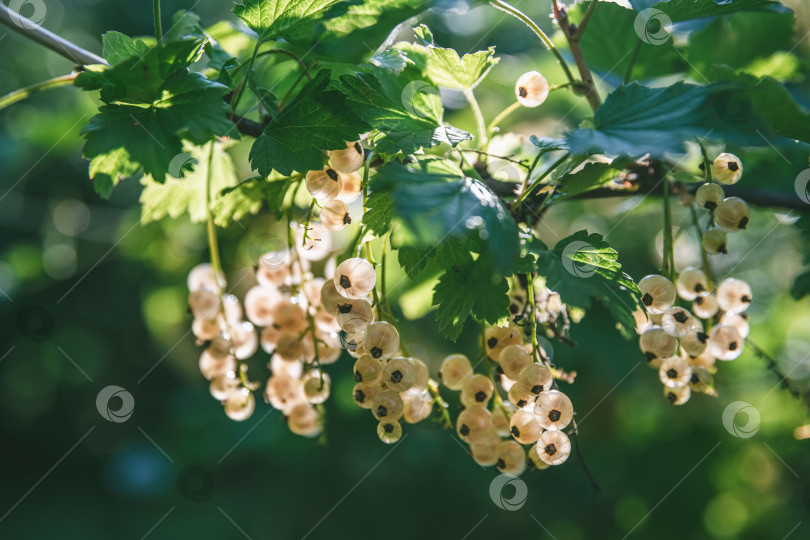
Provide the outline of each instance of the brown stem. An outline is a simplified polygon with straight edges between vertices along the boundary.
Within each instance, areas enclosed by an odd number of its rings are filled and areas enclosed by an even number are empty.
[[[584,88],[584,94],[594,112],[600,107],[601,101],[592,76],[585,59],[579,40],[581,36],[577,32],[576,26],[570,22],[566,9],[560,7],[557,0],[553,0],[553,11],[555,19],[560,26],[565,36],[581,77]]]

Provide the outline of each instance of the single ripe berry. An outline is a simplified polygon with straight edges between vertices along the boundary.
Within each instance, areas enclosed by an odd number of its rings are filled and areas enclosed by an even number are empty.
[[[382,392],[382,388],[378,385],[369,385],[362,383],[358,383],[353,387],[352,396],[356,404],[362,408],[366,409],[370,409],[378,395]]]
[[[217,336],[211,341],[211,345],[202,352],[199,359],[199,370],[208,381],[217,376],[236,370],[236,359],[230,352],[230,340],[224,340],[221,336]],[[223,349],[216,344],[220,342],[227,342],[227,349]]]
[[[253,324],[263,327],[270,326],[273,322],[273,311],[276,304],[283,299],[277,289],[268,287],[256,286],[247,291],[245,298],[245,312],[248,318]]]
[[[301,436],[312,438],[320,434],[322,430],[322,424],[320,416],[315,408],[307,402],[296,406],[291,410],[287,419],[289,429],[294,433]]]
[[[320,297],[321,304],[327,312],[334,314],[337,310],[338,303],[345,298],[338,292],[334,282],[334,280],[329,279],[324,282],[321,290]]]
[[[389,422],[397,421],[403,415],[404,405],[401,396],[396,392],[392,390],[383,390],[375,397],[371,406],[371,411],[377,420]]]
[[[241,388],[240,390],[229,393],[224,403],[225,412],[228,417],[235,421],[243,421],[249,418],[253,413],[255,409],[255,397],[247,388]]]
[[[708,370],[712,372],[716,372],[716,360],[711,354],[708,349],[708,339],[707,342],[707,348],[704,352],[697,356],[693,358],[689,357],[689,362],[693,369],[698,368],[703,368]]]
[[[302,380],[303,391],[306,398],[309,403],[316,404],[324,403],[328,398],[330,394],[330,376],[317,370],[312,370]]]
[[[320,222],[328,229],[334,231],[339,231],[343,229],[352,222],[348,207],[345,202],[336,199],[326,203],[322,208],[320,214]]]
[[[744,346],[744,340],[737,330],[734,326],[718,325],[709,332],[708,350],[710,354],[718,360],[729,361],[738,358],[742,353]]]
[[[402,428],[399,422],[380,422],[377,427],[377,434],[381,441],[387,444],[393,444],[400,440],[402,435]]]
[[[461,439],[470,444],[474,444],[483,442],[488,439],[493,430],[492,415],[484,406],[473,406],[465,409],[459,414],[456,425],[457,433]]]
[[[202,342],[211,340],[222,333],[218,319],[204,319],[195,318],[192,323],[192,331],[195,337]]]
[[[725,312],[719,319],[719,324],[734,327],[742,338],[747,338],[750,332],[750,327],[747,314],[741,313]]]
[[[189,294],[188,302],[190,310],[195,318],[215,319],[219,313],[220,307],[220,299],[217,293],[207,289],[199,289]]]
[[[526,465],[526,454],[522,446],[513,440],[501,442],[498,446],[496,467],[500,472],[517,476],[521,474],[525,469]]]
[[[696,357],[703,353],[706,349],[708,340],[708,335],[701,329],[695,328],[680,338],[680,345],[684,352],[691,357]]]
[[[709,211],[713,211],[717,208],[724,198],[725,194],[723,189],[720,185],[712,183],[706,183],[698,188],[695,195],[695,199],[698,205]]]
[[[540,456],[539,451],[537,444],[533,444],[530,448],[528,452],[528,457],[530,461],[535,468],[539,470],[544,470],[549,468],[549,464],[544,461]]]
[[[573,417],[573,406],[568,396],[561,392],[556,390],[540,393],[535,403],[535,414],[541,426],[547,430],[560,430],[565,428],[571,421]]]
[[[679,356],[673,356],[662,361],[659,370],[659,377],[662,383],[668,388],[674,388],[681,387],[689,383],[692,374],[690,364],[688,360]]]
[[[720,309],[728,312],[739,313],[747,310],[752,300],[752,292],[750,286],[744,281],[734,278],[728,278],[719,284],[716,291],[717,302]]]
[[[639,342],[641,350],[644,354],[647,361],[653,365],[653,367],[658,367],[658,361],[673,355],[677,348],[677,338],[667,333],[661,326],[652,326],[641,335]]]
[[[566,434],[560,431],[546,431],[541,435],[536,444],[539,458],[545,463],[549,465],[559,465],[565,462],[570,454],[571,448],[570,440]]]
[[[679,274],[675,284],[678,295],[683,299],[688,301],[692,301],[699,296],[708,295],[708,281],[704,270],[692,267],[688,267]]]
[[[493,326],[488,328],[485,332],[485,344],[487,352],[491,360],[495,362],[499,361],[500,354],[503,349],[511,345],[522,344],[523,338],[520,328],[513,324],[511,324],[506,327]]]
[[[750,219],[750,214],[748,206],[743,199],[736,197],[728,197],[721,202],[715,212],[715,220],[718,226],[729,232],[736,232],[746,228]]]
[[[712,165],[712,174],[715,180],[722,184],[729,185],[737,183],[741,178],[743,171],[743,166],[741,160],[735,155],[728,153],[722,153],[714,161]]]
[[[689,385],[671,388],[664,386],[664,395],[668,402],[673,405],[676,406],[685,404],[689,399],[691,395],[691,390]]]
[[[423,361],[417,358],[411,358],[416,371],[416,379],[411,389],[412,392],[418,390],[424,390],[428,388],[430,377],[429,369]]]
[[[692,392],[693,391],[706,394],[715,397],[718,395],[714,387],[713,377],[707,368],[699,367],[692,367],[692,376],[688,386]]]
[[[230,394],[240,389],[240,382],[233,372],[229,372],[215,377],[211,380],[209,387],[209,391],[213,398],[219,401],[223,401],[227,399]]]
[[[538,395],[542,392],[550,390],[553,380],[553,376],[550,370],[544,365],[537,363],[532,363],[524,368],[518,376],[517,383],[521,390],[534,395]]]
[[[190,292],[194,292],[201,289],[206,289],[214,291],[219,290],[220,288],[210,263],[201,263],[193,268],[189,273],[187,279],[187,285]],[[221,281],[225,282],[221,275],[220,277]]]
[[[638,286],[642,296],[642,302],[649,313],[659,314],[671,308],[676,298],[676,290],[674,284],[668,279],[661,275],[647,275],[639,281]]]
[[[705,250],[711,254],[728,254],[727,243],[727,235],[725,231],[719,228],[712,227],[705,232],[702,238],[702,243]]]
[[[502,350],[498,362],[505,375],[512,380],[517,380],[523,369],[533,363],[531,355],[522,345],[510,345]]]
[[[470,445],[470,451],[475,462],[484,467],[495,465],[498,459],[498,452],[501,440],[495,433],[492,433],[488,439],[484,443]]]
[[[694,302],[692,308],[693,313],[698,317],[705,320],[711,318],[718,312],[719,308],[715,294],[710,294],[705,296],[697,297]]]
[[[342,173],[352,173],[363,167],[364,157],[364,151],[362,146],[358,140],[353,142],[346,142],[346,148],[341,150],[334,150],[329,153],[330,163],[334,169]]]
[[[342,187],[336,198],[346,203],[350,203],[357,199],[360,195],[362,190],[362,178],[358,173],[354,172],[348,174],[344,174],[342,180]]]
[[[412,360],[406,357],[399,357],[391,359],[387,362],[383,370],[383,381],[388,389],[398,392],[404,392],[410,389],[416,381],[417,371]]]
[[[259,285],[275,289],[285,285],[290,277],[291,273],[287,263],[290,256],[288,250],[283,251],[269,252],[263,254],[259,257],[256,269],[256,278]]]
[[[368,355],[364,355],[357,359],[354,365],[354,380],[358,383],[364,383],[368,385],[373,384],[377,384],[382,379],[383,369],[382,365],[379,360],[377,360]]]
[[[522,444],[532,444],[536,442],[543,431],[538,420],[532,412],[521,409],[515,412],[512,417],[510,423],[510,432],[516,441]]]
[[[265,401],[270,403],[274,408],[283,412],[286,414],[295,406],[306,401],[306,398],[299,380],[291,376],[283,374],[274,375],[267,380],[264,395]]]
[[[452,354],[443,359],[440,369],[440,377],[443,384],[452,390],[461,390],[468,379],[473,376],[473,369],[468,358],[461,354]]]
[[[532,71],[523,74],[516,82],[515,91],[518,102],[522,105],[528,108],[535,108],[542,104],[547,98],[549,94],[549,86],[545,77],[536,71]]]
[[[486,406],[489,401],[492,397],[494,392],[494,385],[491,379],[481,374],[476,374],[466,380],[462,388],[461,397],[462,404],[467,407],[478,406]]]
[[[509,402],[518,408],[523,408],[530,407],[534,402],[537,396],[529,392],[522,389],[522,387],[514,383],[508,391],[508,398]]]
[[[306,173],[305,182],[307,189],[314,199],[322,203],[334,199],[340,191],[342,186],[342,179],[340,173],[331,167],[327,167],[322,170],[313,170]]]
[[[337,304],[336,315],[336,321],[339,327],[346,332],[354,334],[361,332],[365,333],[368,327],[373,322],[373,313],[370,303],[364,299],[347,299],[341,297]]]
[[[279,337],[276,346],[276,354],[284,360],[289,361],[300,361],[306,355],[306,350],[302,339],[299,339],[298,333],[288,332],[283,332]]]
[[[249,321],[243,321],[229,326],[231,339],[234,347],[234,354],[237,359],[243,360],[253,356],[258,347],[258,336],[254,326]]]
[[[406,422],[411,424],[420,422],[428,418],[432,412],[433,403],[433,399],[428,391],[421,391],[417,393],[411,393],[415,390],[413,388],[402,395],[403,399],[404,407],[403,417]]]
[[[275,326],[284,331],[296,332],[304,328],[307,323],[306,313],[300,303],[295,303],[289,300],[285,300],[278,303],[273,307],[271,315]]]
[[[366,296],[373,290],[376,283],[376,273],[373,266],[367,261],[361,258],[351,258],[344,261],[335,269],[334,280],[335,286],[337,290],[342,296],[352,299],[358,299]]]
[[[673,307],[663,313],[661,325],[664,331],[668,334],[675,337],[682,337],[691,331],[695,326],[694,318],[688,310],[678,307]]]
[[[398,332],[394,326],[386,322],[375,322],[368,326],[366,333],[366,338],[363,344],[364,350],[371,356],[376,359],[386,359],[390,358],[399,350],[400,340]]]

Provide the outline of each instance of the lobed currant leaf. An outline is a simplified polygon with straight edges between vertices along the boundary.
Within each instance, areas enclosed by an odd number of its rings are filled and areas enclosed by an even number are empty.
[[[253,30],[257,33],[262,41],[292,36],[305,32],[320,21],[326,11],[331,7],[337,4],[340,0],[243,0],[243,4],[234,5],[233,13],[239,17]]]

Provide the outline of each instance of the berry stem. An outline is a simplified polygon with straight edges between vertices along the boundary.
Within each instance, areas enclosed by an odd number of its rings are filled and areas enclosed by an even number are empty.
[[[555,18],[567,40],[584,85],[584,94],[594,112],[600,107],[601,101],[591,73],[584,56],[578,37],[574,34],[575,30],[569,20],[567,12],[564,8],[561,9],[557,0],[552,0],[553,13]]]
[[[521,106],[520,102],[515,101],[507,107],[500,112],[490,123],[487,128],[488,135],[492,135],[501,122],[507,118],[511,113],[519,109]]]
[[[446,429],[450,429],[452,426],[452,421],[449,412],[449,405],[442,397],[439,390],[438,383],[432,379],[429,379],[428,384],[428,389],[433,399],[433,403],[439,406],[441,417],[441,425]]]
[[[572,429],[570,434],[574,445],[577,458],[581,465],[592,487],[595,492],[601,492],[602,489],[591,472],[587,464],[584,459],[581,448],[579,437],[578,427],[575,419],[572,418]]]
[[[516,200],[513,204],[511,208],[512,211],[517,210],[524,201],[540,184],[550,173],[564,162],[570,155],[566,152],[564,155],[551,165],[536,179],[530,184]]]
[[[705,147],[701,142],[699,144],[703,158],[703,163],[704,175],[706,182],[711,182],[713,181],[711,169],[712,162],[709,157],[707,151]]]
[[[697,212],[696,212],[694,204],[690,204],[689,207],[692,220],[694,226],[697,234],[698,244],[700,247],[701,256],[707,281],[707,290],[713,290],[713,277],[708,254],[705,249],[702,242],[703,232],[700,226]]]
[[[163,38],[163,33],[161,15],[161,5],[160,0],[153,0],[153,5],[154,25],[156,40],[158,44],[162,42]]]
[[[574,85],[574,77],[563,57],[552,41],[532,19],[522,12],[513,6],[502,0],[493,0],[489,3],[495,8],[505,12],[520,20],[530,28],[539,38],[550,52],[554,55],[564,72],[569,82]]]
[[[211,190],[211,170],[214,152],[214,140],[208,144],[208,160],[206,172],[206,210],[207,232],[211,266],[221,295],[224,284],[222,281],[222,270],[212,209],[213,202]]]
[[[251,57],[247,65],[248,71],[237,91],[237,93],[231,104],[231,108],[234,113],[236,113],[237,107],[241,99],[248,84],[248,80],[251,74],[252,69],[258,55],[259,49],[262,43],[261,38],[258,38]]]
[[[670,186],[669,179],[665,178],[663,184],[664,195],[663,196],[664,206],[663,257],[663,262],[662,273],[668,277],[673,282],[675,273],[674,264],[674,247],[672,231],[672,214],[671,207]]]
[[[636,44],[633,51],[629,64],[625,73],[624,82],[625,85],[629,83],[632,77],[632,72],[639,55],[641,47],[643,43],[641,39],[639,39]]]
[[[306,220],[304,225],[304,229],[301,246],[304,247],[306,246],[306,242],[309,238],[308,233],[310,229],[311,220],[313,212],[316,202],[316,201],[313,197],[308,211]]]
[[[78,72],[60,76],[13,91],[0,98],[0,110],[40,92],[49,89],[73,84],[74,79],[78,76]]]
[[[532,356],[533,360],[537,360],[538,341],[537,336],[536,309],[535,303],[534,286],[533,281],[535,274],[531,273],[527,275],[527,288],[530,316],[530,325],[532,349]]]
[[[487,129],[483,115],[483,114],[476,98],[475,97],[472,89],[465,89],[463,92],[467,100],[474,115],[477,127],[478,141],[478,147],[482,150],[486,150],[487,142]],[[479,160],[481,160],[482,155],[479,154]]]
[[[599,0],[592,0],[583,16],[577,29],[573,34],[572,38],[578,41],[581,39],[585,32],[588,23],[592,15]]]

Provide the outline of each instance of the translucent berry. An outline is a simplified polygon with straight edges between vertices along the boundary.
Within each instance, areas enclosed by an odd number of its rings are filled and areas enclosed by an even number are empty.
[[[476,374],[466,380],[463,385],[461,395],[462,404],[468,407],[475,406],[486,406],[489,401],[492,397],[494,392],[494,385],[491,379],[481,374]]]
[[[712,183],[706,183],[699,187],[695,195],[696,203],[707,210],[712,211],[716,209],[725,196],[724,190],[720,185]]]
[[[680,345],[686,354],[692,357],[696,357],[703,353],[706,349],[708,340],[708,335],[700,329],[694,329],[680,338]]]
[[[402,416],[407,423],[418,423],[428,418],[432,412],[433,403],[433,399],[428,391],[422,391],[412,395],[413,388],[412,390],[403,394],[404,411]]]
[[[242,321],[241,323],[229,325],[230,333],[236,358],[242,360],[249,358],[255,353],[258,347],[258,336],[254,327],[249,321]]]
[[[710,354],[718,360],[729,361],[738,358],[742,353],[744,346],[744,340],[737,330],[734,326],[718,325],[709,332],[708,350]]]
[[[664,387],[664,396],[670,404],[677,406],[685,404],[689,399],[691,395],[691,388],[686,384],[685,386],[675,387]]]
[[[723,229],[712,227],[705,232],[702,238],[702,243],[705,250],[710,254],[728,254],[727,241],[727,234]]]
[[[273,312],[275,305],[282,299],[277,289],[273,289],[268,287],[257,286],[249,289],[245,296],[245,310],[247,317],[253,324],[263,327],[273,324]]]
[[[474,444],[484,442],[492,432],[493,427],[491,414],[485,407],[479,406],[473,406],[465,409],[459,414],[456,424],[457,433],[461,439],[470,444]]]
[[[514,384],[508,391],[508,399],[511,404],[518,408],[524,408],[532,406],[537,396],[527,391],[523,390],[521,386]]]
[[[417,373],[412,360],[406,357],[399,357],[391,359],[387,362],[383,370],[383,382],[389,389],[398,392],[404,392],[411,388],[415,382]]]
[[[397,421],[403,414],[404,405],[401,397],[398,392],[391,390],[383,390],[375,397],[370,410],[377,420],[389,422]]]
[[[691,376],[691,366],[688,360],[679,356],[673,356],[662,361],[659,370],[659,377],[662,383],[668,388],[674,388],[681,387],[689,383]]]
[[[358,383],[353,387],[352,396],[356,404],[362,408],[367,409],[371,409],[375,399],[383,391],[380,385],[369,385],[362,383]]]
[[[362,189],[362,178],[356,171],[355,173],[345,174],[343,175],[342,186],[341,190],[336,198],[346,203],[351,203],[359,197]]]
[[[717,225],[729,232],[734,232],[745,229],[749,225],[750,215],[748,206],[743,199],[736,197],[728,197],[721,202],[715,212],[715,220]]]
[[[339,302],[346,299],[338,292],[333,280],[329,279],[324,282],[324,283],[321,289],[320,298],[321,304],[328,313],[336,314]]]
[[[326,203],[322,208],[320,214],[320,221],[328,230],[338,231],[342,230],[352,222],[347,204],[340,200],[333,200]]]
[[[717,393],[713,385],[713,378],[708,369],[701,367],[693,367],[692,374],[688,387],[693,391],[706,394],[711,396],[716,397]]]
[[[392,444],[400,440],[402,435],[402,428],[399,422],[380,422],[377,427],[377,432],[378,436],[383,443]]]
[[[215,377],[211,381],[209,387],[209,391],[213,398],[219,401],[224,401],[232,393],[239,390],[241,385],[239,380],[232,371]]]
[[[642,334],[639,341],[641,350],[644,354],[648,362],[651,363],[674,355],[677,349],[677,339],[673,336],[669,334],[660,326],[652,326]]]
[[[704,320],[713,317],[718,312],[719,308],[716,296],[712,294],[700,297],[697,297],[693,303],[692,310],[696,316]]]
[[[500,354],[503,349],[511,345],[520,345],[523,341],[523,336],[519,327],[513,324],[506,327],[493,326],[488,328],[485,332],[485,346],[490,359],[495,362],[499,361]]]
[[[719,284],[716,291],[716,297],[719,308],[727,312],[738,313],[748,310],[753,297],[750,286],[744,281],[734,278],[728,278]]]
[[[368,355],[364,355],[357,359],[354,365],[354,380],[358,383],[364,383],[368,385],[372,384],[376,384],[382,379],[383,367],[379,360],[377,360]]]
[[[202,341],[208,341],[221,334],[221,329],[218,319],[195,318],[192,323],[192,331],[195,337]]]
[[[359,332],[365,332],[373,320],[373,313],[370,303],[364,299],[350,299],[342,298],[337,302],[336,317],[336,322],[341,329],[349,333],[355,334]]]
[[[430,380],[430,374],[427,365],[421,360],[417,358],[412,358],[412,361],[416,370],[416,379],[411,390],[423,390],[427,388]]]
[[[533,413],[525,410],[518,410],[512,416],[510,423],[510,432],[516,441],[522,444],[532,444],[536,442],[543,431],[539,422]]]
[[[255,409],[255,397],[248,389],[243,388],[237,391],[229,393],[224,403],[225,411],[226,415],[232,420],[237,421],[243,421],[249,418],[253,413]]]
[[[681,272],[676,280],[676,285],[677,293],[683,300],[692,301],[699,296],[702,296],[708,293],[708,281],[704,271],[690,266]]]
[[[312,370],[301,380],[304,394],[308,402],[314,404],[320,404],[325,402],[328,398],[330,394],[330,376],[317,370]]]
[[[269,378],[265,387],[264,398],[268,402],[276,409],[286,413],[295,406],[306,401],[306,398],[299,380],[288,375],[280,374]]]
[[[535,403],[535,414],[541,426],[547,430],[560,430],[565,428],[571,421],[573,417],[573,406],[568,396],[561,392],[556,390],[540,393]]]
[[[351,258],[344,261],[335,269],[334,280],[335,286],[338,292],[346,298],[355,299],[363,298],[372,292],[376,283],[376,273],[373,266],[367,261],[361,258]]]
[[[722,153],[714,161],[712,165],[712,174],[715,180],[722,184],[729,185],[737,183],[740,179],[743,173],[743,166],[741,160],[735,155],[728,153]]]
[[[200,289],[190,293],[188,298],[190,310],[195,318],[215,319],[219,313],[220,305],[220,301],[219,294],[207,289]]]
[[[512,440],[501,442],[498,446],[496,468],[502,473],[518,476],[525,470],[526,464],[526,454],[522,446],[516,442]]]
[[[297,333],[287,332],[283,332],[279,337],[276,346],[276,354],[284,360],[291,361],[301,361],[306,354],[306,350],[302,339],[300,339]]]
[[[392,357],[399,349],[400,341],[399,334],[395,327],[389,323],[385,322],[375,322],[368,326],[366,333],[366,338],[363,344],[365,351],[374,358],[379,359],[387,359]]]
[[[475,462],[484,467],[495,465],[498,459],[498,452],[500,445],[502,439],[493,433],[487,440],[482,443],[470,445],[470,451]]]
[[[540,456],[539,451],[537,444],[533,444],[530,448],[528,452],[528,457],[530,461],[535,468],[539,470],[544,470],[549,468],[549,464],[544,461]]]
[[[673,307],[663,313],[661,326],[666,333],[672,336],[681,337],[693,330],[695,326],[694,318],[688,310],[678,307]]]
[[[532,363],[524,368],[518,376],[517,383],[520,387],[522,391],[535,395],[539,395],[540,393],[551,389],[551,385],[553,381],[553,376],[550,370],[544,365],[537,363]]]
[[[674,284],[668,279],[661,275],[647,275],[639,281],[638,285],[642,298],[642,302],[649,312],[655,314],[659,314],[671,308],[676,298],[676,290]]]
[[[212,291],[217,291],[220,289],[218,281],[215,276],[213,269],[209,263],[203,263],[196,266],[189,272],[187,280],[187,285],[190,292],[194,292],[202,289],[206,289]],[[220,282],[224,282],[223,278],[220,274]]]
[[[516,83],[515,91],[518,102],[522,105],[528,108],[538,107],[546,100],[549,94],[549,86],[545,77],[536,71],[532,71],[523,74]]]
[[[461,390],[468,379],[473,376],[473,369],[468,358],[461,354],[454,354],[446,357],[442,362],[440,369],[440,377],[443,384],[452,390]]]
[[[734,327],[742,338],[747,338],[750,332],[750,327],[747,314],[741,313],[725,312],[719,319],[719,324]]]
[[[322,422],[317,410],[311,405],[307,403],[303,403],[294,407],[290,412],[287,418],[288,426],[291,431],[297,435],[312,438],[320,434],[322,430]]]
[[[353,142],[346,142],[346,148],[341,150],[334,150],[329,153],[330,164],[333,168],[342,173],[352,173],[363,167],[364,157],[364,151],[362,146],[358,140]]]
[[[502,350],[498,362],[504,374],[511,379],[517,380],[522,370],[533,363],[531,355],[522,345],[510,345]]]
[[[570,440],[566,434],[560,431],[546,431],[541,435],[536,444],[539,458],[545,463],[552,466],[559,465],[565,462],[569,456],[571,451],[571,445]]]
[[[308,172],[305,179],[306,187],[310,194],[321,203],[334,199],[340,191],[342,186],[342,179],[340,173],[331,167],[327,167],[322,170],[313,170]]]

